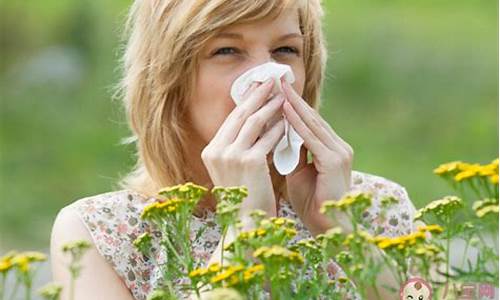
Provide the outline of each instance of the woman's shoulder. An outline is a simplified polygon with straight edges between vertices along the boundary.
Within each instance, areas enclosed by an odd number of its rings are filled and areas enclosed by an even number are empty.
[[[405,187],[393,179],[370,173],[359,171],[352,171],[352,191],[369,192],[372,196],[372,204],[364,216],[366,224],[370,224],[369,231],[374,234],[379,234],[391,236],[397,236],[409,233],[416,230],[416,226],[413,220],[416,210],[415,206],[409,196]],[[384,211],[381,200],[387,197],[391,197],[397,201]]]
[[[142,208],[156,199],[143,195],[131,190],[125,189],[102,193],[80,198],[66,207],[72,209],[82,220],[92,233],[99,230],[104,234],[113,234],[117,235],[121,234],[130,233],[140,222],[139,218]]]
[[[351,177],[351,187],[353,190],[357,190],[365,192],[371,192],[376,197],[382,195],[387,196],[391,195],[395,197],[400,200],[408,200],[409,198],[406,188],[396,181],[392,179],[382,176],[358,170],[352,170]]]
[[[132,190],[124,189],[96,194],[79,198],[71,203],[67,207],[75,210],[82,211],[94,212],[94,209],[102,209],[106,211],[109,209],[114,209],[127,208],[133,210],[137,207],[143,206],[153,200],[153,198],[149,198]]]
[[[146,229],[147,224],[141,221],[140,215],[144,206],[155,200],[133,191],[124,189],[92,195],[78,199],[63,209],[68,209],[73,211],[79,218],[87,228],[93,239],[93,241],[102,251],[103,256],[109,259],[108,255],[112,255],[114,250],[118,247],[124,244],[131,244],[136,237]]]
[[[60,210],[59,214],[72,219],[72,223],[79,223],[80,227],[85,229],[87,235],[99,253],[111,266],[132,292],[136,298],[145,298],[143,293],[151,288],[151,279],[156,275],[152,274],[153,268],[150,261],[135,249],[133,242],[139,235],[145,232],[151,232],[155,237],[160,233],[152,229],[149,224],[140,219],[140,215],[144,206],[155,200],[133,191],[124,189],[79,198]]]

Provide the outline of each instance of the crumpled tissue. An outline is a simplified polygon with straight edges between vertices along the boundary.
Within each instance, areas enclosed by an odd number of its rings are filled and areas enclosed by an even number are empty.
[[[243,94],[253,82],[264,82],[269,78],[273,78],[275,81],[271,95],[275,95],[278,93],[284,93],[281,85],[280,78],[282,77],[291,84],[295,81],[293,71],[289,65],[272,62],[268,62],[257,66],[246,71],[233,82],[230,93],[233,100],[237,105],[241,104]],[[273,151],[273,162],[276,169],[281,175],[286,175],[292,172],[298,165],[300,157],[300,148],[304,141],[284,117],[285,132]]]

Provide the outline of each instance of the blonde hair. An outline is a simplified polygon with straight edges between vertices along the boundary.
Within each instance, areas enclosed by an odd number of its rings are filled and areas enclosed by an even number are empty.
[[[300,28],[305,37],[303,54],[305,69],[305,84],[302,97],[315,109],[319,109],[321,88],[323,83],[327,54],[321,26],[323,14],[320,0],[264,0],[242,1],[217,0],[137,0],[132,5],[125,28],[127,41],[122,61],[123,77],[118,86],[117,95],[123,102],[128,124],[133,134],[126,143],[136,142],[136,163],[133,170],[118,181],[118,187],[136,191],[148,196],[156,195],[158,190],[163,187],[191,181],[190,173],[185,169],[187,157],[184,149],[189,148],[188,132],[185,122],[187,105],[185,99],[189,99],[191,87],[196,76],[198,54],[208,40],[228,25],[245,23],[278,16],[287,8],[293,7],[298,9]],[[286,194],[286,186],[283,176],[277,184],[280,192]]]

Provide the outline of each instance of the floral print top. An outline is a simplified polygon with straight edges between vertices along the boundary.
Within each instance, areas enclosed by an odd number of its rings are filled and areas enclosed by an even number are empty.
[[[126,285],[136,299],[141,300],[146,299],[148,295],[161,280],[160,270],[157,265],[165,262],[164,253],[158,243],[162,234],[146,222],[140,219],[140,215],[144,206],[156,200],[152,197],[148,198],[131,190],[119,190],[80,199],[69,205],[74,208],[89,232],[98,251],[109,263]],[[412,221],[416,210],[408,196],[406,189],[397,183],[386,178],[363,172],[352,170],[351,179],[351,191],[371,192],[373,196],[373,201],[372,205],[364,216],[367,224],[371,224],[367,231],[374,235],[397,236],[407,234],[416,230],[415,225]],[[193,256],[201,262],[207,262],[218,244],[221,237],[221,229],[215,221],[215,213],[207,209],[201,218],[193,214],[191,224],[191,239],[193,247]],[[290,243],[294,243],[299,240],[313,237],[297,216],[288,202],[280,198],[278,216],[290,218],[296,221],[297,234]],[[145,257],[139,251],[135,249],[132,243],[140,234],[147,231],[153,234],[153,257]],[[380,200],[386,196],[392,196],[399,200],[384,216],[379,213]],[[329,276],[334,277],[344,274],[340,267],[332,260],[328,268]],[[180,299],[186,299],[190,296],[181,291],[177,291]],[[204,228],[203,233],[196,240],[195,236],[200,228]],[[189,278],[179,278],[177,282],[187,283]]]

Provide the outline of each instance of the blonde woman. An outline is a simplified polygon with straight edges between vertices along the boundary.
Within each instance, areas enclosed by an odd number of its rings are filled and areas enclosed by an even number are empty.
[[[80,199],[60,210],[53,226],[51,248],[54,279],[66,285],[70,281],[60,246],[67,241],[83,238],[92,241],[93,247],[83,260],[84,267],[75,289],[76,299],[145,299],[160,279],[157,268],[134,249],[132,240],[150,227],[139,219],[140,210],[153,200],[159,188],[189,181],[208,187],[244,185],[250,190],[239,216],[248,229],[252,226],[247,214],[257,208],[264,210],[269,216],[283,216],[296,219],[298,226],[298,239],[316,235],[335,225],[350,229],[340,214],[334,223],[318,213],[318,209],[324,200],[340,198],[345,192],[356,189],[374,193],[375,202],[367,217],[373,225],[369,232],[395,236],[408,233],[414,229],[412,219],[414,208],[404,188],[395,182],[375,175],[352,170],[353,150],[318,113],[327,52],[321,26],[323,13],[320,0],[299,1],[271,0],[238,1],[226,0],[137,0],[132,6],[127,26],[128,38],[123,60],[124,74],[120,89],[137,154],[137,163],[134,170],[121,181],[117,190]],[[246,70],[270,61],[290,65],[297,80],[291,85],[282,81],[283,92],[267,100],[273,84],[254,84],[245,92],[243,104],[236,107],[230,95],[230,88],[233,81]],[[194,255],[203,258],[208,264],[220,258],[220,229],[213,219],[216,202],[208,195],[200,203],[193,216],[193,232],[202,226],[207,228],[200,240],[192,246]],[[283,177],[275,169],[272,162],[272,150],[284,133],[282,113],[304,140],[297,169]],[[378,216],[379,198],[391,194],[401,202],[383,219]],[[382,273],[380,283],[388,282],[387,273]],[[307,150],[313,155],[312,163],[307,161]],[[156,249],[157,259],[162,260],[161,252]],[[333,273],[342,271],[335,267]],[[386,300],[393,295],[383,295]]]

